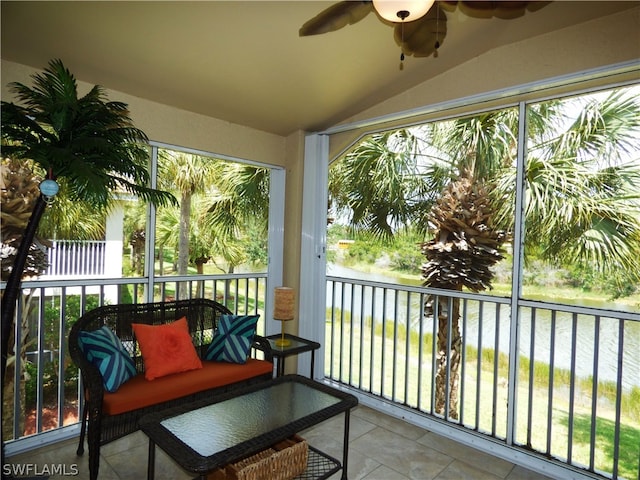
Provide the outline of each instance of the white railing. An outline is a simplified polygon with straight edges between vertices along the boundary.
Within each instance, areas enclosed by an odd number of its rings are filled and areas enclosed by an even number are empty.
[[[456,293],[386,283],[327,277],[327,307],[325,348],[325,378],[386,404],[391,403],[418,415],[526,452],[543,460],[603,478],[638,478],[638,441],[640,437],[640,314],[520,300],[512,314],[512,299],[478,294]],[[31,358],[18,358],[14,379],[19,385],[24,367],[31,374],[24,393],[18,389],[13,396],[14,421],[10,435],[5,435],[9,455],[76,434],[82,396],[76,369],[70,361],[66,341],[70,326],[81,313],[100,304],[145,301],[150,291],[154,300],[174,298],[181,288],[180,296],[215,298],[237,313],[264,312],[266,274],[243,275],[168,277],[157,278],[151,286],[142,278],[34,281],[22,284],[27,300],[19,305],[18,316],[29,322]],[[436,407],[438,356],[436,315],[423,315],[425,302],[433,294],[445,300],[439,305],[452,305],[454,297],[460,300],[461,324],[460,364],[457,400],[452,405],[449,394],[442,410]],[[445,367],[446,385],[451,385],[452,371]],[[18,344],[22,330],[16,330]]]
[[[16,345],[24,345],[23,355],[10,359],[7,375],[11,377],[12,383],[21,387],[5,393],[11,399],[5,405],[11,405],[13,421],[11,425],[3,424],[3,438],[8,456],[76,435],[83,397],[78,378],[78,371],[71,361],[68,351],[67,339],[71,326],[83,312],[104,304],[145,302],[149,297],[156,301],[197,297],[212,298],[225,305],[236,314],[261,314],[257,333],[265,334],[264,311],[267,273],[252,274],[209,275],[177,277],[156,277],[152,286],[143,278],[44,280],[22,282],[23,296],[19,302],[16,315],[23,327],[15,330]],[[27,339],[21,337],[25,331],[28,335]]]
[[[53,240],[52,247],[47,249],[47,259],[49,265],[42,278],[52,278],[98,276],[105,276],[106,241],[81,241]]]
[[[639,313],[612,311],[521,300],[517,303],[515,315],[511,311],[511,299],[485,295],[458,293],[328,276],[325,363],[325,375],[330,379],[385,402],[389,402],[466,432],[478,434],[576,471],[611,478],[639,478],[640,404],[640,318]],[[458,300],[460,316],[459,380],[455,382],[454,362],[439,362],[443,358],[450,358],[455,342],[451,339],[443,352],[439,351],[437,341],[438,327],[437,309],[425,315],[425,301],[440,306],[449,339],[455,338],[453,326],[454,299]],[[438,404],[438,378],[440,374],[445,403]]]

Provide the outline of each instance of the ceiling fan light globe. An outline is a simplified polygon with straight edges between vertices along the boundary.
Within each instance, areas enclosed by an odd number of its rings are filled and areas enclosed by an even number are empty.
[[[373,0],[373,5],[376,11],[382,18],[391,22],[410,22],[418,19],[425,15],[434,3],[435,0]]]

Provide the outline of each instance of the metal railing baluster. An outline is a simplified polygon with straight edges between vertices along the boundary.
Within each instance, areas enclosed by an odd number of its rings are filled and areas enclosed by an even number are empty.
[[[491,430],[492,436],[497,436],[497,415],[498,401],[497,403],[498,393],[499,367],[500,343],[499,344],[500,336],[500,309],[496,308],[494,316],[495,325],[494,348],[493,384],[492,395],[493,395],[492,402],[492,419]]]
[[[350,286],[350,304],[349,327],[349,372],[348,383],[353,386],[353,370],[354,354],[353,354],[355,343],[354,344],[355,339],[354,326],[355,325],[353,311],[354,313],[355,300],[354,289],[355,287],[352,283]]]
[[[543,453],[551,454],[552,450],[553,410],[554,374],[554,362],[555,342],[556,320],[556,311],[552,311],[551,315],[550,338],[549,375],[548,402],[547,413],[547,428],[546,451]]]
[[[527,430],[526,445],[531,448],[532,444],[532,435],[533,425],[532,423],[533,411],[534,377],[535,373],[535,337],[534,333],[536,330],[536,318],[537,310],[535,307],[530,309],[530,327],[529,364],[528,395],[527,418]]]
[[[618,362],[616,394],[615,411],[614,443],[613,460],[613,469],[612,474],[614,479],[618,478],[619,468],[621,424],[622,383],[623,379],[624,351],[625,328],[623,320],[618,320]],[[640,461],[637,469],[640,471]]]
[[[575,386],[576,378],[575,374],[576,358],[577,332],[577,325],[578,317],[575,312],[572,317],[571,338],[571,365],[570,374],[569,397],[568,437],[567,438],[568,442],[567,449],[567,459],[568,463],[572,463],[573,453],[573,441],[574,419],[575,397]]]
[[[482,348],[483,330],[483,304],[481,301],[478,306],[478,327],[477,356],[476,379],[476,390],[475,413],[475,430],[480,430],[481,392],[482,364],[482,354],[483,346]]]
[[[594,350],[593,361],[592,390],[591,394],[592,398],[591,407],[591,422],[589,448],[589,469],[592,470],[595,468],[595,453],[597,422],[598,389],[599,349],[600,327],[600,316],[596,315],[594,322],[594,342],[593,346]]]
[[[463,380],[460,382],[459,391],[460,392],[459,403],[460,407],[459,412],[459,423],[464,425],[465,401],[465,390],[466,383],[464,380],[466,377],[466,360],[467,338],[467,323],[464,319],[467,319],[468,309],[468,299],[462,299],[462,313],[461,318],[463,318],[462,324],[461,354],[461,365],[460,378]]]
[[[386,316],[387,300],[387,289],[383,288],[381,292],[382,294],[381,328],[382,326],[381,337],[380,360],[381,364],[380,373],[380,393],[384,398],[385,393],[386,363],[386,343],[387,339],[386,330],[386,322],[387,314]],[[372,322],[375,323],[375,320]]]

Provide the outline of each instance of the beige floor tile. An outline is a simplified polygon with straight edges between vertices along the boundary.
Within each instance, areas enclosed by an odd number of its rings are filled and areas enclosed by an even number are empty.
[[[431,432],[429,432],[417,440],[417,442],[464,462],[478,469],[492,474],[499,478],[505,478],[511,471],[513,467],[512,463],[506,461],[476,449],[456,442]]]
[[[353,415],[369,421],[373,424],[380,426],[390,431],[412,440],[416,440],[421,437],[426,433],[426,430],[422,428],[409,423],[401,419],[388,415],[367,407],[358,407]]]
[[[120,480],[133,480],[144,479],[147,477],[148,455],[148,445],[144,444],[118,453],[102,457],[103,463],[109,464],[117,474]],[[165,453],[160,449],[156,447],[155,470],[155,480],[188,480],[196,476],[185,471]]]
[[[409,478],[393,470],[386,466],[383,465],[378,468],[362,479],[365,480],[409,480]]]
[[[420,444],[394,432],[379,427],[351,442],[351,448],[374,459],[411,479],[420,480],[429,480],[433,479],[452,462],[452,458],[440,452]]]
[[[553,480],[552,478],[517,465],[513,467],[513,468],[510,474],[506,478],[506,480]]]
[[[456,459],[441,472],[434,480],[459,480],[463,479],[468,480],[502,480],[504,477],[499,477],[484,470],[485,469],[474,468],[469,464]]]
[[[348,480],[361,480],[367,478],[368,480],[370,474],[378,468],[380,467],[380,463],[375,460],[350,448],[348,464]],[[339,472],[329,478],[332,480],[340,480],[343,473]]]

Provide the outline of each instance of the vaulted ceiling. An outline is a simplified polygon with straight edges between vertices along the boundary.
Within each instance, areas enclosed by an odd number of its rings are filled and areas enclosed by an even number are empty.
[[[302,24],[329,6],[333,2],[301,1],[219,1],[63,2],[1,1],[1,53],[3,59],[43,69],[52,58],[60,58],[79,79],[133,95],[227,121],[285,136],[297,130],[313,131],[326,128],[386,99],[498,46],[519,41],[636,6],[638,2],[592,1],[581,2],[571,1],[552,2],[536,12],[511,20],[470,18],[457,11],[448,14],[448,32],[437,57],[405,58],[403,71],[399,67],[400,51],[394,40],[392,27],[381,22],[375,14],[369,14],[364,20],[334,32],[302,38],[297,33]]]

